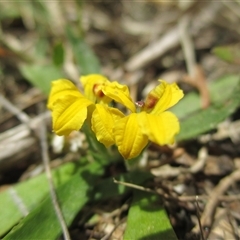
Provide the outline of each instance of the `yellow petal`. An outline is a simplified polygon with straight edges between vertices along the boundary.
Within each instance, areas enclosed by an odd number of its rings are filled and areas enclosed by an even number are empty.
[[[74,96],[78,98],[79,96],[79,98],[83,97],[83,96],[74,84],[70,81],[66,79],[59,79],[55,81],[52,81],[52,85],[50,95],[49,95],[47,107],[51,110],[53,109],[53,105],[55,101],[60,99],[66,96],[67,95]]]
[[[105,95],[117,102],[122,104],[126,107],[133,112],[137,111],[136,110],[135,104],[133,102],[130,96],[128,88],[126,85],[122,85],[115,81],[104,86],[103,91]]]
[[[143,109],[145,111],[152,114],[159,114],[167,109],[168,109],[177,103],[184,95],[182,90],[178,87],[176,83],[170,84],[163,80],[160,80],[161,83],[150,92],[147,97],[145,101],[145,105]]]
[[[115,143],[117,146],[119,151],[124,158],[125,159],[131,159],[137,157],[142,151],[147,144],[148,140],[146,136],[142,134],[141,129],[138,124],[139,119],[138,118],[139,114],[133,113],[128,116],[123,118],[122,118],[116,122],[113,131],[115,138]]]
[[[92,125],[92,129],[95,134],[98,141],[102,143],[107,147],[111,146],[115,143],[113,133],[113,128],[116,121],[121,118],[125,116],[122,112],[115,108],[111,108],[104,105],[96,104],[96,107],[92,115],[92,121],[91,119]]]
[[[108,79],[105,77],[99,74],[89,74],[91,75],[82,76],[80,79],[81,82],[84,88],[84,93],[87,98],[95,103],[97,100],[106,103],[108,103],[112,100],[103,94],[105,93],[102,92],[102,87],[106,84],[110,83]]]
[[[140,121],[139,122],[143,133],[148,136],[149,140],[157,144],[161,145],[168,144],[172,144],[174,141],[174,136],[178,133],[180,129],[179,122],[177,118],[173,113],[169,112],[164,112],[159,115],[155,115],[144,113],[146,112],[140,112],[139,117]]]
[[[87,116],[87,107],[93,103],[87,99],[83,97],[77,97],[73,95],[67,95],[63,96],[59,99],[55,101],[52,107],[53,127],[54,132],[58,135],[66,135],[70,134],[73,130],[79,130],[82,126]]]

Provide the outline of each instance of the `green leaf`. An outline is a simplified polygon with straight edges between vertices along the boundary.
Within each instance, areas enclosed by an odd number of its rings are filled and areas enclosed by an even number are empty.
[[[100,64],[98,59],[92,50],[86,43],[82,37],[76,35],[70,27],[67,27],[67,36],[70,42],[73,49],[74,55],[78,65],[81,71],[81,74],[84,75],[95,73],[100,73],[101,71]]]
[[[43,37],[38,38],[35,43],[34,45],[33,52],[32,56],[33,55],[35,59],[34,62],[45,62],[46,60],[46,55],[47,57],[51,48],[49,41],[46,37],[42,36]]]
[[[127,227],[124,236],[125,240],[133,239],[144,240],[150,240],[169,239],[173,240],[177,238],[173,230],[168,217],[163,206],[162,205],[159,196],[154,195],[146,192],[134,191],[134,197],[128,214]]]
[[[64,216],[67,223],[70,223],[75,216],[79,209],[84,206],[88,199],[89,191],[102,173],[103,173],[103,168],[100,164],[95,162],[95,163],[82,167],[81,171],[73,176],[70,180],[61,185],[58,189],[57,193]],[[42,240],[43,239],[56,239],[61,231],[60,226],[53,208],[52,203],[50,197],[47,197],[44,201],[20,222],[4,239],[39,239],[40,236]]]
[[[24,182],[16,184],[15,186],[11,187],[0,193],[0,204],[1,208],[0,217],[0,236],[1,236],[8,231],[24,217],[24,213],[21,209],[16,200],[20,200],[22,205],[29,212],[36,208],[40,202],[44,199],[45,196],[49,194],[49,188],[45,173],[33,178],[28,180]],[[76,163],[68,163],[52,171],[52,175],[56,188],[68,180],[69,180],[72,175],[79,171],[81,165],[76,165]]]
[[[183,99],[182,98],[178,104],[171,108],[171,111],[176,114],[176,116],[180,119],[182,119],[195,112],[201,109],[201,101],[199,96],[200,95],[194,92],[192,92],[185,95]]]
[[[56,66],[50,65],[43,66],[39,65],[21,65],[20,68],[20,70],[22,74],[26,79],[27,80],[35,86],[39,88],[45,95],[48,95],[50,91],[51,87],[51,81],[54,80],[61,78],[63,78],[63,74],[60,69],[59,70]]]
[[[218,104],[219,102],[223,102],[228,100],[231,96],[232,93],[238,84],[239,80],[239,76],[233,75],[228,75],[230,76],[225,76],[215,81],[210,82],[208,86],[209,91],[212,105],[213,104]],[[187,94],[184,97],[178,104],[171,108],[171,111],[175,113],[176,114],[178,118],[183,119],[192,114],[200,110],[201,110],[201,100],[199,94],[195,92],[191,92]]]
[[[53,52],[53,61],[56,66],[58,66],[58,67],[63,65],[64,59],[64,48],[62,42],[58,42],[54,45]]]
[[[228,101],[227,100],[232,97],[231,96],[235,88],[238,87],[240,77],[235,75],[228,75],[210,83],[209,85],[209,89],[211,100],[212,103],[216,103]]]
[[[69,226],[75,217],[88,201],[96,201],[105,199],[125,193],[131,189],[120,185],[114,184],[112,178],[100,181],[100,177],[104,172],[104,168],[103,164],[107,164],[107,160],[102,164],[95,162],[81,168],[80,172],[76,174],[69,180],[57,188],[57,194],[65,220]],[[39,239],[39,235],[43,239],[56,239],[61,233],[61,229],[52,205],[50,197],[49,197],[44,201],[17,225],[4,239]],[[121,177],[121,180],[126,181],[131,181],[136,180],[135,184],[139,184],[152,176],[148,173],[136,173],[132,172]]]
[[[201,134],[213,129],[216,128],[219,123],[223,121],[235,111],[240,105],[240,80],[237,85],[230,95],[228,95],[227,100],[224,96],[227,91],[222,91],[224,94],[222,94],[219,91],[220,99],[218,96],[218,102],[212,105],[206,109],[200,110],[194,113],[180,122],[181,128],[180,134],[177,136],[177,140],[180,141],[185,140],[196,137]],[[222,100],[221,98],[222,95]]]
[[[233,44],[224,46],[220,46],[213,48],[212,52],[218,57],[223,60],[233,64],[240,64],[240,45],[239,43],[237,44]]]

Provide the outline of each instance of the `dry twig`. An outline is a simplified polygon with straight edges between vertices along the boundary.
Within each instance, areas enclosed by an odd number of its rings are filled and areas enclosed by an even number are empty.
[[[190,35],[189,32],[190,17],[189,15],[185,15],[180,20],[178,26],[180,36],[180,40],[183,51],[185,57],[185,61],[186,61],[188,75],[192,76],[193,77],[195,72],[196,60],[194,45]]]
[[[41,122],[45,120],[50,118],[50,112],[46,112],[41,114],[36,117],[31,119],[27,124],[24,123],[8,130],[0,134],[0,156],[1,170],[3,170],[9,167],[14,163],[15,163],[20,159],[22,159],[30,153],[34,151],[35,149],[34,147],[36,143],[36,139],[32,134],[32,129],[36,128],[36,126],[40,125]]]
[[[202,108],[207,108],[210,104],[210,97],[206,81],[206,78],[203,70],[201,66],[200,65],[196,65],[194,69],[194,71],[193,76],[188,75],[184,76],[183,81],[184,81],[197,88],[200,93],[202,102]]]
[[[177,167],[179,168],[173,167],[169,166],[171,165],[165,165],[160,167],[160,168],[153,169],[152,168],[151,173],[156,176],[160,176],[162,178],[175,177],[180,175],[181,174],[187,174],[185,173],[195,174],[198,172],[199,172],[204,168],[206,160],[208,155],[207,150],[204,146],[203,148],[199,150],[198,158],[194,164],[189,168],[185,168]]]
[[[199,195],[189,196],[171,196],[166,193],[161,189],[154,190],[150,188],[148,188],[138,185],[126,182],[119,181],[115,179],[113,179],[113,182],[117,184],[118,184],[135,189],[159,195],[163,197],[164,199],[168,200],[172,200],[180,202],[196,202],[196,197],[198,201],[205,201],[209,199],[209,196],[203,195],[197,196]],[[229,202],[237,200],[240,200],[240,194],[236,195],[230,196],[218,196],[219,201],[224,201]]]
[[[209,201],[207,203],[203,213],[201,219],[202,226],[209,228],[211,228],[215,211],[220,199],[219,200],[219,196],[223,195],[228,188],[234,183],[238,181],[240,181],[240,169],[238,169],[230,175],[229,175],[222,179],[212,192],[209,197]],[[198,227],[195,227],[194,231],[196,232],[200,231]]]
[[[160,57],[164,54],[169,50],[176,46],[180,43],[180,35],[178,31],[178,26],[174,26],[173,28],[168,31],[157,41],[148,45],[148,46],[139,52],[128,60],[125,66],[128,71],[134,71],[140,69],[148,64],[154,60]],[[202,8],[195,18],[195,21],[193,21],[193,27],[191,28],[195,30],[191,32],[193,36],[197,35],[202,28],[211,23],[219,11],[223,4],[214,2],[210,2],[205,8]]]
[[[14,114],[22,123],[26,123],[27,124],[30,120],[29,116],[16,107],[9,101],[3,96],[0,93],[0,102],[2,105],[4,107],[10,112]]]
[[[63,232],[64,239],[67,240],[71,240],[70,235],[62,213],[58,202],[57,197],[55,190],[54,183],[53,183],[51,171],[49,163],[50,162],[48,153],[48,149],[46,133],[46,128],[44,122],[39,126],[39,128],[35,130],[38,130],[38,133],[41,145],[42,155],[44,165],[50,189],[50,193],[53,205],[60,224]]]

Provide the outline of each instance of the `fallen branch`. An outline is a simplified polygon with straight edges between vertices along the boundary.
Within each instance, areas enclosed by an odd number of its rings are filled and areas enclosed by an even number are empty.
[[[160,167],[156,169],[151,169],[151,173],[155,176],[163,178],[176,177],[180,175],[181,174],[187,174],[185,173],[195,174],[198,172],[200,172],[204,167],[208,156],[207,149],[203,147],[203,148],[199,150],[198,157],[198,158],[194,164],[189,168],[176,167],[172,167],[169,165],[165,165]]]
[[[59,222],[61,226],[63,233],[64,239],[67,240],[71,240],[70,235],[61,210],[58,202],[52,177],[50,166],[50,161],[48,153],[48,148],[46,132],[46,127],[44,122],[36,129],[35,130],[39,137],[41,146],[42,158],[45,169],[46,174],[50,190],[50,193],[53,206]]]
[[[158,41],[152,43],[129,59],[125,65],[125,68],[129,71],[135,71],[144,67],[151,62],[165,54],[168,51],[174,47],[178,46],[180,42],[180,34],[178,30],[178,26],[176,25],[171,29],[164,34]],[[193,24],[191,33],[193,37],[194,36],[198,35],[198,34],[202,28],[210,24],[216,16],[219,11],[223,6],[220,2],[210,2],[199,12],[192,23]],[[188,15],[192,13],[186,13]]]
[[[50,119],[50,112],[46,112],[41,114],[36,117],[31,119],[27,124],[24,123],[20,125],[10,129],[0,134],[0,156],[1,172],[8,168],[12,166],[21,159],[27,159],[26,156],[27,156],[36,150],[37,142],[36,138],[32,132],[32,129],[41,124],[45,120]],[[21,161],[21,166],[23,163]]]
[[[204,228],[206,228],[210,229],[212,225],[215,212],[219,202],[220,201],[219,196],[222,196],[230,186],[234,183],[238,181],[240,181],[240,169],[238,169],[230,175],[229,175],[222,179],[212,192],[209,197],[209,200],[206,205],[203,213],[201,219],[201,223]],[[199,228],[197,225],[193,231],[195,232],[199,232]],[[207,232],[204,233],[207,234]]]

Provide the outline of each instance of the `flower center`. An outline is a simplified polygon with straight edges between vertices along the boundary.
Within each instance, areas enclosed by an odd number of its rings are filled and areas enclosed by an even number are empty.
[[[101,98],[103,98],[105,96],[103,92],[102,91],[102,84],[94,84],[93,89],[93,93],[94,93],[96,97]]]
[[[154,107],[158,101],[159,99],[157,97],[150,95],[149,95],[146,100],[145,103],[145,109],[149,110],[150,109],[154,108]]]

